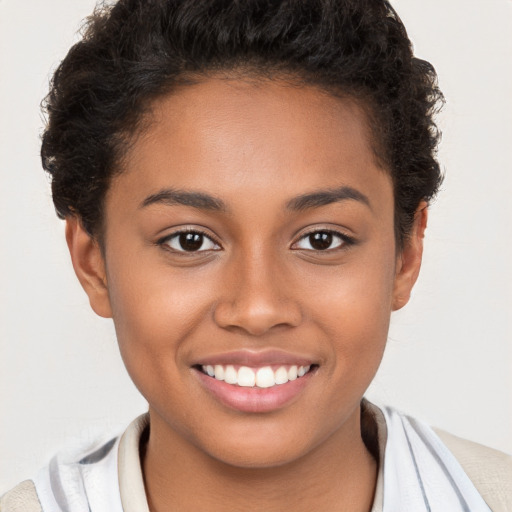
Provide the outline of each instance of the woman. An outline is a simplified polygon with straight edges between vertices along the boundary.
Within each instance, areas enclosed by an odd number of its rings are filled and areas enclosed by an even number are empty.
[[[122,436],[97,449],[54,460],[32,482],[26,482],[3,497],[2,510],[12,510],[16,500],[29,500],[25,510],[227,510],[439,510],[504,510],[510,500],[510,459],[496,452],[459,441],[389,409],[379,409],[362,399],[383,357],[391,312],[405,306],[420,269],[428,206],[441,180],[435,153],[439,135],[431,118],[442,100],[431,65],[413,57],[408,37],[396,13],[385,1],[261,2],[121,2],[94,15],[82,42],[73,47],[55,75],[47,104],[49,120],[43,139],[43,165],[50,174],[57,213],[66,220],[66,236],[75,271],[97,315],[113,319],[122,356],[132,380],[149,403],[149,413],[137,419]]]

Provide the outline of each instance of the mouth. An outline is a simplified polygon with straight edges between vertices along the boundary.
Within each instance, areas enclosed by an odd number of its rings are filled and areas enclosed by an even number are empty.
[[[283,385],[301,378],[316,368],[318,365],[268,365],[260,367],[255,367],[217,364],[215,365],[198,365],[195,367],[205,375],[218,381],[224,382],[230,385],[249,388],[255,388],[265,389]]]
[[[299,356],[272,351],[258,353],[242,352],[244,351],[210,357],[193,365],[194,373],[202,387],[211,398],[232,410],[244,413],[267,413],[278,410],[295,402],[313,380],[319,366],[312,361]]]

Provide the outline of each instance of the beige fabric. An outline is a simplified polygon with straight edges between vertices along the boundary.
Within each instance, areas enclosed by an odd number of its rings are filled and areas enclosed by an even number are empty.
[[[375,420],[377,427],[379,451],[379,467],[376,485],[374,500],[372,507],[371,512],[383,512],[384,485],[383,480],[384,456],[387,437],[387,428],[385,419],[383,413],[379,408],[367,401],[366,402],[367,410],[371,411]]]
[[[25,480],[5,494],[0,499],[0,512],[43,512],[38,498],[34,484],[31,480]]]
[[[460,438],[438,429],[433,429],[442,441],[454,455],[479,492],[493,512],[512,512],[512,456],[476,443]]]
[[[487,504],[493,512],[512,512],[512,456],[476,443],[457,437],[442,430],[434,428],[434,431],[455,457]],[[372,412],[377,425],[380,457],[380,463],[374,501],[371,512],[383,512],[383,466],[387,433],[385,418],[381,410],[373,404],[366,402],[367,409]]]
[[[139,449],[140,437],[144,430],[149,424],[149,414],[147,413],[135,419],[129,426],[121,438],[118,451],[118,469],[121,500],[124,512],[149,512],[145,491],[142,471],[140,461]]]

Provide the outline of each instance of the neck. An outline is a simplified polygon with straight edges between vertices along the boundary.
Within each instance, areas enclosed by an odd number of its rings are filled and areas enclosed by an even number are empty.
[[[359,408],[344,425],[318,446],[297,460],[274,467],[255,468],[234,466],[209,456],[189,443],[162,423],[156,415],[151,415],[151,430],[145,446],[141,453],[143,471],[150,512],[177,511],[184,512],[200,510],[229,512],[242,510],[275,512],[289,509],[299,512],[314,510],[330,511],[349,510],[356,512],[368,512],[372,505],[377,475],[377,463],[367,449],[361,437],[360,413]]]

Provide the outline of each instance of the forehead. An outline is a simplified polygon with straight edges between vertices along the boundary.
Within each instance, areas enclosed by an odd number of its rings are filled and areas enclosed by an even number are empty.
[[[215,78],[182,88],[154,102],[146,130],[134,141],[123,162],[122,171],[114,181],[107,197],[122,190],[125,199],[141,200],[166,188],[206,190],[212,195],[236,202],[246,190],[254,197],[259,196],[269,205],[274,202],[282,205],[298,195],[320,188],[335,188],[346,186],[365,190],[364,194],[378,194],[384,184],[389,188],[389,174],[380,168],[372,148],[368,121],[363,109],[353,99],[335,97],[315,87],[305,86],[300,87],[278,81],[253,81]]]

